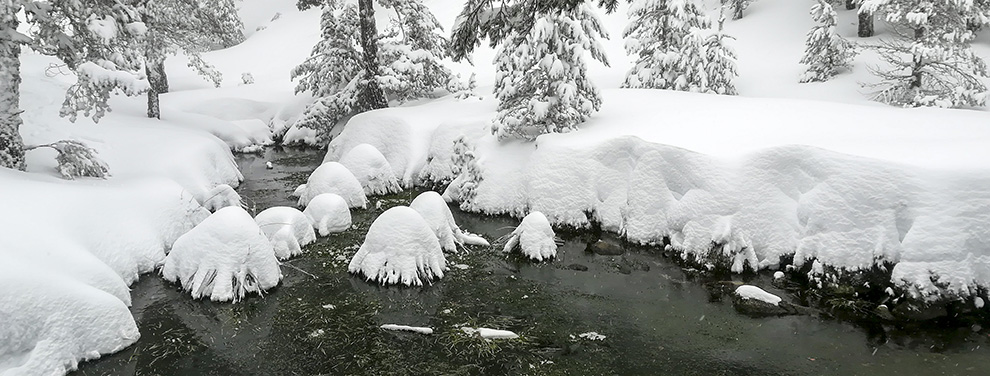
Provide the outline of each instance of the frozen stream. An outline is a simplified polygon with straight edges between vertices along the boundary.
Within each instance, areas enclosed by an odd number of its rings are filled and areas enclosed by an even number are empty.
[[[358,228],[320,240],[282,267],[285,278],[280,286],[262,297],[254,296],[236,305],[197,301],[155,275],[145,275],[133,288],[133,312],[143,335],[138,343],[121,352],[83,365],[75,375],[161,375],[432,374],[747,375],[960,374],[985,375],[990,369],[990,327],[935,328],[921,333],[890,326],[862,326],[810,316],[752,318],[738,314],[729,301],[705,286],[718,282],[692,276],[664,256],[649,249],[623,249],[616,255],[599,255],[585,250],[598,237],[592,234],[558,233],[565,241],[553,263],[535,264],[503,255],[494,248],[473,248],[466,254],[451,256],[448,261],[466,268],[452,267],[446,278],[425,288],[382,288],[349,275],[345,268],[375,216],[390,206],[409,203],[415,192],[371,199],[372,211],[351,211]],[[289,194],[322,161],[322,154],[312,151],[268,150],[264,156],[246,155],[237,157],[246,180],[239,189],[255,214],[270,206],[294,204]],[[460,227],[493,240],[510,232],[517,219],[467,214],[452,208]],[[466,325],[513,330],[523,338],[488,342],[464,336],[455,326]],[[382,323],[433,327],[434,335],[380,330]],[[773,289],[765,276],[749,281],[787,298],[787,292]],[[593,331],[607,337],[603,340],[580,339],[579,334]],[[274,163],[274,170],[265,169],[266,160]]]

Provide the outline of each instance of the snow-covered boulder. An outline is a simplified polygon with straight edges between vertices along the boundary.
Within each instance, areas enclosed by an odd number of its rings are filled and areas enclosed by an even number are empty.
[[[338,162],[343,165],[355,175],[367,195],[380,195],[398,192],[402,190],[401,186],[385,156],[374,146],[364,143],[356,146],[346,153]]]
[[[0,375],[63,375],[77,367],[79,360],[93,359],[105,354],[116,352],[134,343],[140,336],[137,326],[127,306],[117,297],[72,278],[11,260],[0,261],[0,353]]]
[[[532,212],[525,217],[517,228],[511,233],[504,247],[504,252],[510,252],[517,248],[526,256],[534,260],[539,261],[548,260],[555,257],[557,247],[555,241],[555,235],[551,226],[546,216],[540,212]]]
[[[447,269],[445,257],[436,236],[423,217],[413,209],[403,206],[398,206],[387,210],[378,217],[371,226],[364,242],[349,264],[348,270],[352,273],[364,275],[368,280],[384,284],[424,285],[442,277]]]
[[[434,232],[444,250],[448,252],[456,252],[456,244],[462,244],[481,245],[486,246],[490,245],[486,240],[479,236],[462,231],[457,225],[449,208],[446,202],[437,192],[427,191],[417,196],[409,206],[420,214]]]
[[[242,206],[242,200],[240,196],[230,185],[224,184],[220,184],[215,187],[206,193],[200,203],[209,211],[214,212],[222,208],[230,206]]]
[[[320,236],[326,236],[332,233],[341,232],[350,228],[352,222],[349,208],[346,200],[339,195],[331,193],[324,193],[313,198],[303,212],[311,223],[313,228],[317,230]]]
[[[316,240],[313,223],[305,214],[297,209],[289,207],[271,207],[256,215],[255,221],[259,227],[272,244],[277,258],[283,260],[298,255],[302,253],[302,247]]]
[[[326,162],[317,168],[308,179],[305,188],[301,188],[297,190],[299,197],[298,205],[303,206],[307,206],[312,199],[321,194],[326,193],[333,193],[339,195],[345,199],[349,207],[365,207],[367,203],[367,199],[365,195],[364,190],[357,178],[342,164],[335,162]]]
[[[170,253],[166,256],[162,270],[163,277],[170,282],[177,282],[196,299],[206,297],[216,301],[238,300],[252,292],[262,292],[277,285],[282,277],[273,247],[249,213],[239,207],[225,207],[216,212],[176,241]]]
[[[740,285],[734,290],[732,299],[734,308],[740,313],[747,315],[756,317],[784,315],[797,313],[791,305],[785,302],[778,296],[768,292],[759,287],[751,285]]]

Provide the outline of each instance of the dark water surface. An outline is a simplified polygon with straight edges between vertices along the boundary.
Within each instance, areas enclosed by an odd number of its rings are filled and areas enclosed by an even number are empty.
[[[706,283],[652,250],[626,247],[621,255],[599,255],[585,250],[597,238],[589,234],[563,233],[557,260],[539,265],[501,254],[496,248],[472,247],[468,252],[447,257],[453,266],[444,279],[424,288],[379,287],[347,274],[346,266],[374,218],[389,206],[409,204],[416,192],[371,199],[371,210],[352,210],[356,228],[320,240],[307,248],[307,253],[283,264],[284,281],[276,289],[236,304],[192,300],[189,295],[155,275],[146,275],[132,287],[133,312],[143,336],[136,344],[116,354],[82,364],[78,375],[307,375],[312,374],[433,375],[514,374],[663,375],[990,375],[990,340],[987,329],[976,327],[934,329],[924,333],[902,333],[895,327],[861,328],[848,323],[807,316],[752,318],[737,314],[729,301],[712,294]],[[289,195],[321,161],[323,154],[315,151],[270,149],[263,155],[242,155],[237,158],[246,180],[239,189],[254,213],[271,206],[295,204]],[[510,232],[518,220],[463,213],[451,207],[460,227],[494,240]],[[487,341],[466,336],[456,328],[464,325],[513,330],[521,339]],[[434,335],[392,332],[379,329],[385,323],[433,327]],[[787,292],[773,289],[766,276],[748,280],[788,299]],[[607,337],[600,341],[579,338],[578,334],[594,331]],[[265,169],[266,161],[273,162],[275,169]]]

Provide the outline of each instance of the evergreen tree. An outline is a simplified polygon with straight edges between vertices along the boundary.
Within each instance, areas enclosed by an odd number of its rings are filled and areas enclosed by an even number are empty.
[[[378,4],[396,13],[391,23],[382,33],[378,33],[373,24],[374,14],[362,16],[360,5],[339,0],[330,0],[323,5],[322,38],[313,49],[311,57],[292,70],[292,79],[299,79],[295,93],[309,92],[316,98],[297,121],[296,126],[316,129],[321,142],[326,141],[331,127],[348,116],[358,113],[387,106],[386,98],[402,101],[430,96],[440,88],[454,93],[462,88],[459,81],[440,61],[446,57],[447,42],[439,33],[442,29],[428,8],[419,0],[380,0]],[[364,20],[372,19],[370,32]],[[300,6],[307,7],[315,4],[300,2]],[[369,52],[373,52],[374,59],[369,58]]]
[[[744,10],[751,4],[753,0],[722,0],[722,4],[726,4],[731,6],[733,16],[732,17],[733,20],[737,20],[743,18],[744,14]]]
[[[221,73],[202,59],[201,53],[212,49],[231,46],[243,40],[242,25],[232,0],[157,0],[148,2],[142,10],[143,20],[147,28],[144,56],[146,72],[150,86],[148,93],[148,117],[160,118],[159,94],[168,92],[168,82],[164,64],[166,57],[181,51],[189,58],[188,66],[218,87],[222,79]]]
[[[707,87],[702,67],[705,63],[705,51],[706,32],[711,26],[711,21],[696,5],[692,0],[642,0],[633,2],[628,11],[630,21],[624,32],[627,53],[639,55],[633,67],[627,74],[623,87],[699,91],[699,87]]]
[[[931,106],[946,107],[985,106],[988,93],[983,81],[987,76],[986,63],[969,48],[974,35],[966,25],[973,8],[971,0],[865,0],[860,11],[884,12],[900,38],[895,40],[886,40],[876,47],[882,58],[890,64],[890,68],[872,70],[882,81],[874,86],[878,88],[874,99],[886,103],[904,106]]]
[[[838,70],[848,67],[852,58],[856,55],[853,44],[838,35],[835,29],[837,24],[837,16],[831,5],[826,0],[818,0],[817,4],[812,4],[811,13],[812,17],[819,25],[815,26],[808,34],[805,53],[800,62],[802,64],[808,65],[808,68],[799,81],[804,82],[826,81],[835,75]]]
[[[589,52],[593,58],[608,66],[608,62],[597,39],[601,37],[607,37],[597,17],[588,6],[579,6],[573,10],[552,11],[537,18],[532,29],[524,33],[514,31],[510,33],[497,53],[495,94],[499,101],[498,112],[493,122],[493,132],[500,140],[509,138],[534,139],[540,134],[571,131],[601,107],[601,97],[599,91],[586,77],[587,65],[584,60],[584,53]]]
[[[699,85],[696,91],[701,92],[728,95],[736,95],[737,93],[733,81],[738,75],[736,67],[736,63],[737,57],[734,51],[730,47],[726,45],[725,40],[733,38],[723,33],[724,18],[720,18],[717,31],[708,35],[705,42],[704,49],[706,53],[703,68],[703,79],[704,85]]]

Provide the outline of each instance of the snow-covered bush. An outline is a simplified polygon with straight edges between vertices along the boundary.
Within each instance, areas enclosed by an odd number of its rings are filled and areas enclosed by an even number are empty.
[[[320,236],[326,236],[332,233],[341,232],[350,228],[352,222],[349,207],[345,199],[336,194],[330,193],[326,193],[315,196],[309,203],[303,212],[309,219],[313,226],[318,232]]]
[[[236,301],[253,292],[260,293],[277,285],[282,277],[272,244],[266,237],[249,213],[236,205],[220,209],[187,233],[178,238],[164,261],[161,271],[163,278],[171,282],[177,282],[196,299],[207,298],[216,301]]]
[[[424,285],[442,277],[447,269],[446,260],[436,236],[425,220],[417,211],[405,206],[398,206],[387,210],[378,217],[371,226],[364,242],[349,264],[349,272],[362,275],[369,280],[383,284]]]
[[[241,74],[241,80],[243,85],[247,85],[254,84],[255,80],[252,73],[248,72],[245,72]]]
[[[537,261],[542,261],[554,258],[556,254],[557,247],[553,230],[547,218],[543,213],[534,211],[527,215],[516,229],[508,235],[508,238],[504,246],[503,251],[507,253],[517,249],[525,256]]]
[[[499,100],[498,110],[491,129],[498,139],[518,138],[531,141],[541,134],[566,132],[576,129],[577,125],[587,120],[601,105],[601,96],[598,89],[587,77],[586,53],[590,53],[591,57],[607,65],[609,65],[598,39],[607,35],[591,8],[583,4],[571,10],[558,10],[539,15],[531,30],[519,31],[514,30],[506,38],[496,55],[495,95]]]
[[[800,62],[802,64],[808,65],[807,71],[801,77],[800,82],[807,82],[826,81],[835,75],[838,70],[848,67],[856,53],[854,44],[843,38],[836,32],[837,16],[830,3],[824,0],[818,0],[812,7],[810,12],[814,20],[819,23],[808,33],[805,52]]]
[[[326,193],[333,193],[339,195],[344,198],[349,207],[365,207],[367,203],[367,199],[361,184],[353,174],[343,165],[337,162],[325,162],[314,171],[308,179],[305,188],[300,187],[298,194],[299,197],[298,206],[307,206],[312,199],[321,194]]]
[[[106,163],[97,156],[97,152],[80,141],[72,140],[61,140],[49,144],[28,146],[23,149],[27,151],[43,147],[52,149],[57,151],[56,160],[58,164],[57,169],[61,176],[66,179],[73,179],[77,177],[86,177],[107,178],[109,175],[109,169]]]
[[[307,215],[295,208],[279,206],[268,208],[255,216],[255,221],[259,227],[272,244],[277,258],[283,260],[302,253],[302,247],[316,240],[313,224]]]
[[[241,207],[243,206],[241,196],[229,185],[225,184],[221,184],[208,191],[200,200],[201,204],[213,213],[222,208],[232,206]]]
[[[490,245],[487,241],[479,236],[462,231],[457,225],[449,208],[446,202],[437,192],[427,191],[417,196],[411,203],[409,207],[415,210],[425,219],[427,223],[434,232],[444,250],[448,252],[457,252],[456,245],[462,245],[466,244],[487,246]]]
[[[366,195],[381,195],[398,192],[402,189],[389,163],[381,152],[373,146],[368,144],[359,144],[346,153],[338,162],[344,166],[355,176],[362,186]]]

